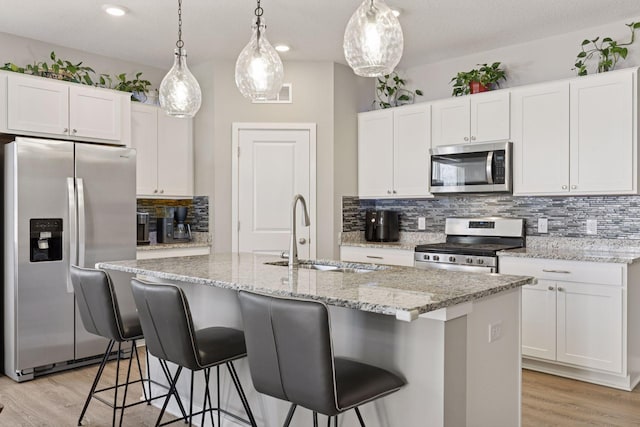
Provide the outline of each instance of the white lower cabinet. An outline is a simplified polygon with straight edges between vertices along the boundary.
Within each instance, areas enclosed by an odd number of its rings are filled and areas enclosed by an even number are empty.
[[[638,290],[627,288],[640,285],[638,266],[624,264],[509,257],[500,257],[500,274],[535,276],[538,280],[537,284],[523,286],[522,296],[522,351],[524,367],[578,379],[630,390],[640,381],[640,369],[638,365],[639,341],[635,336],[639,329],[627,309],[637,307]]]
[[[352,262],[358,262],[404,266],[414,266],[414,251],[392,248],[379,248],[371,247],[349,246],[341,246],[340,251],[340,257],[341,261]]]

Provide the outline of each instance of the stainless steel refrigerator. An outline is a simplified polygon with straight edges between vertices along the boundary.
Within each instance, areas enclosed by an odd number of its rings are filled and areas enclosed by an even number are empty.
[[[41,373],[54,371],[85,363],[94,356],[104,353],[108,341],[85,331],[79,316],[69,275],[69,264],[93,267],[97,261],[135,259],[136,231],[135,150],[129,148],[29,138],[17,138],[4,146],[4,285],[5,373],[16,381],[28,380]]]

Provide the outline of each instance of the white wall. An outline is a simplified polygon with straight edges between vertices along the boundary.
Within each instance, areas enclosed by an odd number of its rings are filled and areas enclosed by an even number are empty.
[[[98,74],[108,74],[112,76],[126,72],[129,78],[133,78],[137,72],[143,72],[141,78],[149,80],[154,88],[158,87],[162,79],[168,70],[163,70],[153,67],[98,55],[74,49],[0,32],[0,65],[10,62],[22,67],[35,62],[46,62],[51,65],[50,54],[53,50],[58,58],[76,63],[82,61],[83,65],[91,67]],[[171,57],[172,52],[166,54]]]
[[[509,79],[500,87],[511,87],[572,77],[577,74],[572,70],[583,39],[592,39],[598,36],[602,38],[608,36],[620,42],[629,41],[630,31],[624,24],[640,20],[639,17],[561,35],[482,52],[435,63],[411,67],[401,71],[401,75],[407,76],[408,88],[412,90],[418,88],[423,90],[425,96],[416,98],[419,102],[451,97],[452,87],[449,82],[459,71],[467,71],[473,68],[479,63],[492,63],[498,61],[504,65]],[[619,64],[617,68],[640,66],[640,41],[637,36],[636,42],[629,49],[628,58]],[[640,36],[640,31],[635,35]]]
[[[341,216],[336,215],[341,205],[335,205],[334,188],[334,64],[330,62],[288,62],[284,64],[285,82],[293,84],[293,104],[253,104],[239,93],[234,80],[234,61],[204,63],[191,68],[203,90],[203,105],[195,120],[196,194],[209,195],[212,206],[210,222],[212,228],[215,251],[231,251],[232,230],[231,217],[231,127],[233,122],[312,122],[317,124],[317,237],[317,253],[319,257],[334,257],[337,252],[337,236],[327,230],[339,231]],[[359,98],[348,94],[350,109],[350,131],[343,131],[341,126],[340,134],[347,132],[355,144],[355,113],[357,109],[352,100]],[[350,94],[355,90],[349,87]]]

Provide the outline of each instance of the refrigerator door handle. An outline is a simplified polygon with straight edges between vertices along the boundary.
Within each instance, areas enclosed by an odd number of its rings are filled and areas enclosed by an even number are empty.
[[[76,178],[77,186],[78,215],[78,265],[81,267],[85,267],[86,233],[85,199],[84,196],[84,184],[82,178]]]
[[[71,177],[67,177],[68,202],[69,232],[69,265],[73,264],[77,265],[77,235],[76,220],[75,185],[75,180]],[[71,280],[70,271],[69,267],[67,274],[67,292],[70,293],[74,292]]]

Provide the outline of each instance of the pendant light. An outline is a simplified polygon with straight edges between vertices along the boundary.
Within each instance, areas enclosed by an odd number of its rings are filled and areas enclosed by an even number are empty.
[[[375,77],[391,73],[400,61],[403,51],[403,33],[399,21],[390,8],[381,0],[364,0],[351,17],[346,27],[344,38],[343,47],[346,60],[356,75],[367,77]]]
[[[193,117],[198,111],[201,105],[201,90],[197,81],[187,67],[186,58],[187,56],[182,39],[182,0],[178,0],[178,39],[174,53],[175,57],[173,66],[161,82],[159,90],[159,97],[160,105],[167,115],[181,118],[186,117]]]
[[[257,0],[257,6],[255,10],[255,21],[252,27],[253,33],[249,42],[240,53],[237,60],[235,70],[235,79],[237,87],[244,97],[254,100],[264,100],[275,97],[280,92],[283,82],[284,71],[282,62],[278,54],[265,36],[266,25],[262,17],[263,11],[259,0]]]

